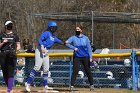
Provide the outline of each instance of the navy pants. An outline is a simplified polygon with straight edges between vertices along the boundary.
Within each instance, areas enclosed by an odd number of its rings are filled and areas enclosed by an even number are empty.
[[[74,86],[75,81],[79,71],[81,63],[83,65],[85,72],[88,78],[88,80],[91,86],[92,84],[93,86],[93,78],[90,67],[90,61],[89,57],[84,57],[80,58],[78,57],[74,57],[73,60],[73,71],[71,81],[71,86]]]
[[[13,78],[14,76],[14,74],[16,66],[17,59],[15,55],[13,55],[8,52],[3,52],[0,57],[0,61],[1,67],[3,74],[4,79],[6,84],[8,84],[8,78]]]

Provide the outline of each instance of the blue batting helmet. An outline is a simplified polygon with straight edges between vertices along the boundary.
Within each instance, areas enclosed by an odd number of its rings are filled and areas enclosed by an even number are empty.
[[[48,22],[48,27],[55,26],[57,26],[57,23],[53,21],[49,21],[51,22]]]

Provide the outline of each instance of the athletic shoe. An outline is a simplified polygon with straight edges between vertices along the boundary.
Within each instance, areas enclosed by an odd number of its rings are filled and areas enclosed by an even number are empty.
[[[10,91],[6,93],[13,93],[13,90]]]
[[[46,84],[45,89],[48,90],[53,90],[53,88],[52,87],[48,87]]]
[[[90,87],[90,91],[93,90],[95,90],[94,85],[91,85]]]
[[[74,92],[74,86],[70,86],[70,92]]]
[[[28,92],[32,91],[30,89],[30,84],[27,84],[27,81],[25,84],[25,88],[27,92]]]

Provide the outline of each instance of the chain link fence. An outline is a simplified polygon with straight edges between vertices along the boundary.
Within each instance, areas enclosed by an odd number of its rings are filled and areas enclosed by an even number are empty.
[[[94,81],[94,84],[96,88],[120,88],[133,89],[133,81],[132,74],[133,76],[132,67],[132,61],[131,57],[120,57],[119,59],[116,57],[110,58],[93,58],[94,61],[91,64],[91,68]],[[70,83],[72,70],[72,58],[70,57],[50,57],[50,71],[48,77],[48,81],[50,86],[55,87],[68,87]],[[17,68],[15,72],[15,86],[24,86],[26,79],[29,75],[30,72],[33,67],[35,62],[34,57],[28,57],[24,59],[24,57],[20,57],[18,61]],[[77,78],[76,83],[75,83],[77,87],[88,87],[89,85],[89,83],[82,66],[81,66],[79,70]],[[42,69],[38,72],[37,73],[34,81],[31,85],[35,87],[39,87],[42,86],[43,88],[43,71]],[[1,86],[5,86],[4,80],[3,79],[1,71],[0,74],[0,84]],[[125,52],[132,51],[130,50],[124,50],[121,51]],[[140,88],[140,81],[138,81],[138,88]],[[102,50],[96,50],[95,53],[97,53]],[[114,52],[114,50],[111,50],[110,53]],[[118,51],[120,51],[119,49]],[[117,53],[117,50],[116,51]]]
[[[84,27],[83,32],[85,34],[90,38],[91,43],[92,43],[99,49],[105,48],[114,49],[129,49],[135,47],[135,48],[139,48],[139,40],[140,42],[139,35],[140,37],[139,25],[140,21],[139,20],[140,14],[138,13],[134,13],[114,12],[106,12],[88,11],[84,11],[82,12],[68,12],[48,13],[33,13],[29,14],[28,19],[28,29],[27,33],[26,33],[29,39],[31,44],[35,47],[37,46],[37,39],[40,35],[47,27],[47,22],[52,21],[52,20],[57,22],[58,24],[58,29],[56,33],[54,34],[56,35],[61,39],[64,41],[68,39],[71,36],[75,34],[75,26],[77,25],[81,25]],[[66,49],[66,47],[64,46],[55,45],[53,48],[58,49]],[[31,39],[30,36],[31,36],[35,37]]]

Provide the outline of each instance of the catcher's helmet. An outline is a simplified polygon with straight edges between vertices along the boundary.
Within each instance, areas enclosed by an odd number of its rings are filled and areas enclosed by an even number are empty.
[[[53,21],[49,21],[51,22],[48,22],[48,27],[57,26],[57,23]]]

